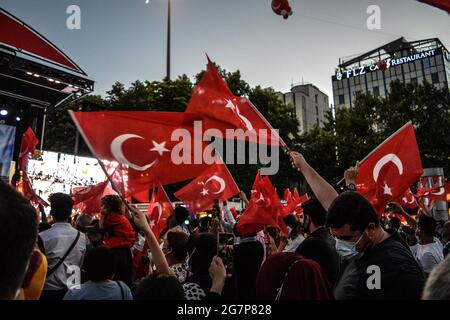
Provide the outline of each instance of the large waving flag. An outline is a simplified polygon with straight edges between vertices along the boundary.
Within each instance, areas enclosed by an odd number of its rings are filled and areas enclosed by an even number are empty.
[[[71,115],[83,137],[93,153],[105,167],[110,167],[115,174],[108,174],[109,177],[120,190],[123,196],[127,197],[145,190],[151,185],[156,183],[169,184],[189,179],[198,176],[212,163],[205,163],[203,154],[213,154],[212,147],[206,145],[194,130],[194,116],[185,113],[163,112],[71,112]]]
[[[358,190],[381,212],[387,203],[403,195],[404,192],[419,179],[423,172],[422,164],[412,123],[410,121],[381,144],[361,162],[359,171],[356,180]]]
[[[227,129],[240,129],[248,134],[234,137],[237,139],[244,139],[253,142],[270,145],[284,146],[285,144],[264,117],[250,101],[244,97],[234,96],[210,59],[208,57],[208,62],[207,69],[202,78],[195,88],[186,110],[186,112],[199,114],[203,119],[203,127],[205,130],[210,129],[215,129],[220,131],[225,138]]]
[[[286,232],[284,223],[280,217],[280,212],[282,208],[280,200],[273,185],[268,177],[262,177],[259,170],[253,185],[252,194],[248,205],[244,212],[241,216],[237,224],[237,230],[243,234],[251,234],[263,230],[266,225],[276,226]],[[282,222],[282,226],[278,225]]]
[[[74,208],[79,210],[81,213],[86,214],[93,215],[101,213],[101,198],[107,195],[115,194],[115,193],[111,186],[110,182],[107,179],[106,181],[99,183],[95,185],[82,187],[76,187],[72,189],[72,198],[74,201]]]
[[[215,200],[225,201],[239,193],[239,189],[225,164],[221,163],[213,165],[187,185],[175,193],[176,197],[185,203],[189,205],[189,209],[194,212],[197,212],[205,210],[212,209]]]
[[[173,211],[173,206],[162,185],[160,183],[157,188],[153,188],[152,197],[148,209],[148,215],[151,221],[151,227],[154,234],[157,239],[159,239],[160,235],[166,228],[167,224],[167,220]]]

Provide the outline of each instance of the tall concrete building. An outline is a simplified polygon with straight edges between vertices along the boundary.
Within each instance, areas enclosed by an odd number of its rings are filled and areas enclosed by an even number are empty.
[[[355,57],[341,58],[336,72],[332,77],[334,104],[336,108],[343,107],[352,107],[356,96],[360,93],[370,92],[375,96],[385,97],[389,91],[391,81],[398,80],[404,82],[415,82],[420,84],[426,81],[439,88],[450,88],[450,54],[438,38],[409,42],[403,37]]]
[[[286,93],[277,92],[279,97],[284,103],[293,105],[294,107],[295,115],[299,122],[299,132],[304,133],[316,126],[323,126],[323,122],[325,121],[325,114],[328,109],[329,111],[329,99],[327,95],[315,86],[309,83],[307,84],[301,84],[292,86],[291,91]]]

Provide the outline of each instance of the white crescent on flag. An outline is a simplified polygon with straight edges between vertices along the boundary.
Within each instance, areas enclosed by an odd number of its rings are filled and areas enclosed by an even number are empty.
[[[391,153],[384,156],[378,161],[374,167],[373,172],[373,178],[375,182],[378,180],[379,174],[383,166],[390,162],[393,162],[397,167],[400,174],[401,176],[403,173],[403,166],[402,162],[398,156],[392,153]]]
[[[226,183],[225,183],[224,179],[216,175],[214,175],[205,181],[205,185],[209,182],[215,180],[213,181],[217,181],[220,185],[220,187],[219,191],[218,191],[213,194],[219,194],[224,191],[226,187]]]
[[[124,134],[115,138],[112,142],[110,148],[112,154],[116,160],[124,164],[137,171],[145,171],[151,167],[155,164],[157,160],[155,160],[152,162],[148,164],[143,166],[139,166],[131,162],[127,159],[123,153],[122,146],[124,142],[130,139],[135,138],[144,139],[143,137],[133,134]]]

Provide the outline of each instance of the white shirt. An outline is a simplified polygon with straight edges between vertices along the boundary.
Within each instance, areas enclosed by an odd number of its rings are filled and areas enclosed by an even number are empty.
[[[439,241],[435,241],[432,243],[423,245],[419,244],[417,248],[416,257],[417,260],[423,269],[424,273],[429,274],[433,269],[436,266],[443,260],[443,255],[442,246]]]
[[[305,239],[303,235],[298,235],[295,239],[291,240],[292,239],[288,239],[288,242],[283,250],[283,252],[295,252],[297,248],[303,241]]]
[[[86,248],[86,235],[81,233],[76,245],[64,261],[51,275],[47,277],[44,287],[44,290],[62,290],[72,286],[80,284],[80,272]],[[68,223],[54,223],[51,228],[40,233],[39,235],[42,241],[47,259],[48,265],[48,270],[55,266],[68,250],[74,241],[78,233],[79,232]],[[68,281],[70,276],[70,281]]]

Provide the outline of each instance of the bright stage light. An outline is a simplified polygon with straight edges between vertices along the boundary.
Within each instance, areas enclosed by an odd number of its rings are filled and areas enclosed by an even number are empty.
[[[0,111],[0,115],[5,116],[8,114],[8,111],[3,109],[1,110]]]

